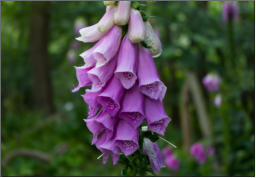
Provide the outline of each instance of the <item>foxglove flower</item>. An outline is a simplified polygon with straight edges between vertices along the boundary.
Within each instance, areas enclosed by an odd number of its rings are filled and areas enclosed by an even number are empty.
[[[171,170],[176,172],[177,170],[178,172],[179,166],[179,161],[175,156],[171,155],[167,157],[165,161],[168,168],[172,169]]]
[[[129,24],[128,29],[128,36],[130,40],[134,43],[138,43],[144,40],[145,36],[145,28],[143,20],[141,15],[139,11],[134,9],[131,9],[130,14]]]
[[[92,144],[95,144],[97,140],[98,135],[103,131],[106,130],[110,133],[113,133],[114,126],[117,120],[117,118],[111,118],[111,116],[107,113],[103,111],[100,111],[95,117],[88,119],[83,120],[86,122],[88,128],[93,134],[93,139]]]
[[[239,11],[238,6],[233,2],[225,2],[223,5],[223,9],[222,14],[224,22],[225,21],[234,21],[238,19],[238,15]]]
[[[141,92],[147,96],[153,99],[158,100],[163,100],[164,97],[167,89],[165,85],[163,83],[159,78],[155,64],[153,59],[150,53],[146,48],[140,47],[139,52],[139,57],[138,72],[137,70],[138,76],[139,84]]]
[[[130,123],[130,124],[136,128],[138,128],[141,124],[144,118],[144,109],[143,111],[144,105],[144,98],[143,94],[139,91],[139,89],[138,85],[135,85],[134,87],[126,92],[123,99],[122,106],[119,116],[121,118]]]
[[[222,100],[221,95],[216,95],[214,101],[215,106],[218,108],[222,105],[221,104]]]
[[[164,153],[165,157],[172,155],[172,149],[171,151],[170,147],[165,147],[163,150],[163,155]]]
[[[219,90],[219,85],[221,80],[220,80],[219,76],[212,74],[207,74],[203,79],[203,81],[202,81],[204,85],[210,93],[211,92],[215,92]]]
[[[126,121],[122,119],[120,119],[116,131],[116,135],[115,139],[116,143],[121,150],[126,156],[130,155],[135,152],[138,148],[138,140],[139,132],[138,134],[139,130],[133,127]]]
[[[91,48],[89,50],[85,51],[79,55],[83,58],[83,59],[85,63],[85,64],[87,67],[91,67],[95,66],[97,61],[96,60],[93,56],[92,53],[94,50],[99,44],[97,42],[96,45],[95,45]]]
[[[94,24],[94,25],[87,27],[83,28],[78,32],[82,35],[80,37],[76,38],[76,40],[81,41],[85,43],[98,41],[100,39],[106,34],[106,32],[102,32],[98,30],[98,24]]]
[[[144,41],[149,48],[148,50],[149,50],[154,58],[159,57],[161,55],[162,51],[162,45],[158,35],[154,30],[151,25],[149,21],[148,21],[146,22],[145,23],[145,27],[146,31],[145,35],[145,39]]]
[[[86,42],[84,43],[90,42],[94,42],[99,40],[100,39],[113,27],[114,23],[113,19],[115,10],[115,8],[114,6],[110,6],[112,7],[106,9],[106,13],[105,14],[98,23],[88,27],[83,28],[78,32],[82,35],[80,37],[76,38],[79,41]]]
[[[116,26],[115,26],[98,42],[98,46],[92,52],[94,57],[97,61],[97,66],[99,66],[103,65],[113,58],[116,54],[119,48],[119,47],[121,40],[122,31],[120,27]]]
[[[114,23],[118,25],[126,25],[128,22],[130,14],[130,6],[131,2],[129,1],[119,1],[118,6],[114,15]]]
[[[120,81],[124,88],[129,89],[134,85],[137,79],[136,73],[137,67],[137,62],[136,64],[137,58],[136,59],[137,53],[137,46],[136,44],[132,44],[130,40],[125,36],[121,44],[120,50],[119,50],[117,66],[115,73],[115,75]]]
[[[114,140],[111,140],[107,141],[100,145],[99,148],[102,151],[103,155],[103,163],[105,164],[107,162],[109,155],[112,157],[113,165],[115,165],[119,159],[120,155],[120,150],[116,145]]]
[[[193,157],[194,155],[194,157],[198,163],[203,164],[205,163],[207,156],[201,143],[196,143],[192,145],[190,149],[190,153]]]
[[[99,92],[92,91],[88,89],[87,89],[85,94],[83,95],[82,96],[85,102],[88,104],[89,108],[88,118],[89,118],[95,115],[98,110],[99,110],[100,106],[100,105],[96,100],[97,96],[101,93]]]
[[[161,101],[157,100],[153,100],[149,98],[145,97],[145,115],[148,126],[150,130],[157,133],[161,135],[164,135],[165,131],[167,126],[170,121],[170,119],[165,112],[164,107]]]
[[[143,150],[144,154],[148,156],[150,163],[154,172],[155,173],[159,172],[161,168],[163,168],[165,167],[163,159],[163,157],[159,148],[157,144],[150,141],[150,139],[146,138],[144,138],[143,143]]]
[[[92,67],[87,67],[85,64],[84,66],[76,67],[75,66],[76,72],[76,74],[78,82],[78,86],[73,89],[72,92],[74,92],[78,91],[81,87],[85,87],[91,85],[92,83],[90,79],[88,77],[88,73],[87,73],[91,68]]]
[[[92,91],[100,91],[105,85],[112,76],[113,74],[113,72],[116,66],[116,61],[115,56],[114,58],[109,61],[109,62],[102,66],[92,68],[92,69],[88,71],[88,77],[92,82]]]
[[[111,80],[101,94],[100,93],[98,97],[97,95],[97,102],[102,105],[103,109],[104,110],[108,112],[111,116],[115,116],[119,110],[120,108],[120,102],[124,93],[124,89],[117,78],[113,76]]]

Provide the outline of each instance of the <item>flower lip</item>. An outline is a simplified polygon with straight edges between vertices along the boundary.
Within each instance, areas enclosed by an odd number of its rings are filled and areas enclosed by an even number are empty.
[[[136,128],[138,128],[141,124],[144,118],[144,115],[142,113],[138,112],[121,112],[119,115],[119,117],[127,121]]]
[[[119,79],[121,83],[125,89],[130,89],[135,83],[137,79],[137,77],[134,73],[130,72],[117,72],[116,70],[115,74],[118,79],[119,77]]]
[[[116,115],[117,112],[119,111],[120,107],[119,103],[115,101],[110,97],[106,96],[101,96],[97,98],[98,103],[99,103],[103,106],[104,110],[108,112],[109,114],[113,116]]]
[[[148,84],[144,84],[140,86],[140,89],[142,93],[151,98],[156,100],[158,99],[163,100],[165,93],[165,92],[167,88],[163,83],[163,82],[159,80],[160,81],[155,81]]]
[[[126,121],[122,119],[120,119],[117,126],[116,133],[115,141],[117,145],[121,150],[124,154],[125,155],[127,156],[133,153],[137,150],[139,146],[138,145],[138,129],[137,129],[133,127]]]

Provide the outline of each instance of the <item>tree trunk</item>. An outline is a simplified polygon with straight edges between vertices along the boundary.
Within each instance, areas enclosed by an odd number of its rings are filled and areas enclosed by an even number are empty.
[[[30,31],[30,59],[32,75],[33,87],[33,94],[34,104],[35,108],[46,113],[50,113],[54,110],[52,98],[52,88],[50,74],[50,69],[49,62],[47,46],[48,47],[49,22],[50,18],[49,13],[50,2],[31,2],[31,8]]]

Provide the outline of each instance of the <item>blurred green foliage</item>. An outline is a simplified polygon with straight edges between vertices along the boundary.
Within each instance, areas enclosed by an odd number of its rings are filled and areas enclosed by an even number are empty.
[[[180,168],[177,174],[164,167],[157,175],[172,176],[254,176],[254,121],[254,57],[254,2],[238,2],[239,10],[239,19],[231,26],[222,20],[222,2],[145,2],[143,8],[154,26],[159,32],[163,45],[163,52],[160,58],[155,59],[161,78],[168,88],[164,102],[167,113],[173,119],[167,130],[165,138],[178,146],[174,153],[180,161]],[[92,136],[82,120],[86,117],[87,107],[80,96],[84,92],[70,93],[76,81],[73,65],[79,66],[83,63],[78,54],[89,48],[91,44],[80,44],[80,48],[76,52],[76,63],[72,64],[67,58],[67,52],[75,37],[74,30],[74,24],[77,18],[82,18],[88,26],[96,23],[104,13],[104,6],[102,2],[51,2],[50,13],[50,40],[48,48],[50,57],[51,73],[54,95],[54,103],[57,109],[55,113],[49,116],[34,110],[32,102],[32,82],[28,51],[31,2],[2,2],[2,24],[1,28],[2,44],[2,136],[2,158],[12,151],[19,149],[30,149],[40,151],[47,154],[53,159],[47,163],[33,158],[17,157],[12,160],[6,165],[2,164],[2,176],[121,176],[122,164],[113,167],[110,161],[104,166],[97,158],[100,153],[95,147],[90,145]],[[223,101],[219,110],[214,106],[213,102],[215,94],[209,93],[202,87],[212,125],[214,138],[213,145],[216,149],[216,154],[203,165],[197,164],[189,154],[182,149],[182,140],[179,109],[180,92],[186,77],[185,71],[194,71],[201,82],[206,73],[213,72],[218,73],[222,79],[220,90]],[[191,118],[192,138],[194,142],[198,141],[207,142],[202,136],[193,104],[190,109]],[[221,167],[217,172],[212,166],[216,163]],[[165,147],[166,143],[158,140],[160,147]]]

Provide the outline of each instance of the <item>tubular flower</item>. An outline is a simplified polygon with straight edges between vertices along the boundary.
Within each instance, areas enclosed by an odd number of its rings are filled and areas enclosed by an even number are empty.
[[[155,58],[160,56],[162,52],[162,47],[161,42],[158,35],[154,30],[151,25],[149,21],[148,21],[146,22],[145,23],[146,32],[145,34],[145,38],[144,42],[146,43],[149,48],[149,50],[153,57]]]
[[[121,40],[122,30],[118,26],[114,26],[98,43],[99,43],[97,47],[92,51],[93,55],[97,62],[97,66],[100,66],[105,64],[115,56],[119,48],[119,47]]]
[[[150,130],[157,133],[161,135],[164,135],[164,133],[169,122],[170,122],[170,118],[166,115],[162,102],[158,100],[153,100],[149,98],[146,97],[145,100],[145,114],[146,120]]]
[[[88,118],[89,118],[95,115],[99,108],[100,108],[100,104],[96,101],[96,97],[98,96],[100,92],[94,92],[90,90],[87,89],[85,94],[83,95],[82,96],[85,102],[88,104],[89,108]]]
[[[127,156],[135,152],[138,148],[138,129],[136,129],[129,124],[125,121],[120,119],[117,127],[115,140],[117,144],[124,154]]]
[[[160,99],[161,100],[164,98],[166,90],[167,90],[166,86],[163,83],[159,78],[155,64],[151,54],[150,53],[146,48],[140,47],[139,52],[139,57],[138,72],[137,70],[138,76],[139,84],[141,92],[147,96],[151,98],[156,100]]]
[[[118,6],[114,15],[114,23],[118,25],[126,25],[128,22],[130,14],[130,6],[131,2],[129,1],[120,1],[118,4]]]
[[[194,155],[194,157],[199,164],[204,164],[206,160],[207,156],[201,143],[196,143],[192,145],[190,149],[190,153],[193,157]]]
[[[156,173],[160,171],[160,169],[165,167],[162,154],[161,153],[160,149],[157,144],[150,141],[150,139],[146,138],[144,138],[143,143],[143,150],[144,154],[148,156],[150,163],[154,172]]]
[[[144,40],[145,36],[145,28],[143,20],[141,15],[139,11],[134,9],[131,9],[130,13],[130,17],[128,29],[128,36],[130,40],[134,43],[138,43]]]
[[[98,23],[91,26],[80,29],[79,32],[81,36],[77,38],[75,38],[79,41],[86,42],[84,43],[90,42],[94,42],[99,40],[100,39],[113,27],[114,23],[113,19],[115,10],[115,8],[114,6],[110,6],[112,7],[106,9],[106,13],[105,14]]]
[[[109,61],[109,62],[102,66],[93,68],[92,69],[88,71],[88,77],[92,82],[92,91],[97,91],[101,90],[112,76],[114,70],[116,66],[116,59],[114,58]]]
[[[102,38],[105,34],[104,32],[100,32],[98,29],[98,24],[96,24],[91,26],[83,28],[79,31],[79,32],[81,36],[77,38],[76,39],[76,40],[81,41],[85,43],[89,42],[93,42],[97,41]]]
[[[90,67],[85,66],[81,66],[79,67],[75,67],[76,71],[76,74],[78,82],[78,86],[73,89],[72,92],[74,92],[78,91],[81,87],[85,87],[90,85],[92,84],[91,80],[89,80],[87,72],[92,68]]]
[[[109,157],[112,157],[113,164],[116,164],[121,154],[127,156],[132,154],[143,147],[144,153],[148,156],[154,172],[157,172],[164,166],[160,150],[157,145],[146,138],[148,136],[143,134],[144,145],[139,146],[140,129],[144,127],[143,119],[150,130],[158,134],[163,135],[170,120],[165,111],[162,102],[167,88],[160,79],[152,56],[160,55],[159,50],[161,43],[158,36],[150,25],[151,30],[146,40],[148,49],[147,49],[136,43],[142,42],[145,38],[145,26],[140,11],[131,8],[131,2],[127,1],[109,1],[103,3],[107,5],[105,14],[97,24],[84,28],[79,31],[81,36],[77,39],[84,42],[96,42],[91,48],[79,54],[83,59],[85,64],[79,67],[75,67],[78,84],[73,90],[73,92],[77,91],[81,88],[90,86],[92,88],[87,88],[82,96],[85,103],[87,103],[89,112],[85,122],[87,127],[93,136],[92,143],[102,153],[103,159],[103,163],[106,163]],[[126,28],[118,25],[126,25],[128,22],[128,32],[123,34]]]
[[[116,77],[119,78],[120,81],[124,88],[129,89],[134,85],[137,79],[136,73],[137,67],[136,59],[137,51],[137,45],[131,43],[131,41],[125,36],[122,42],[119,52],[117,66],[115,73]]]
[[[135,127],[136,128],[138,128],[141,124],[144,118],[144,109],[143,111],[144,105],[144,97],[142,93],[140,93],[138,85],[135,85],[133,88],[126,92],[123,99],[122,106],[119,116],[121,118],[125,120]]]
[[[120,104],[119,104],[124,93],[124,89],[117,78],[113,76],[111,80],[101,94],[98,96],[97,97],[97,102],[101,104],[104,110],[108,112],[111,116],[115,116],[119,110],[120,108]]]

